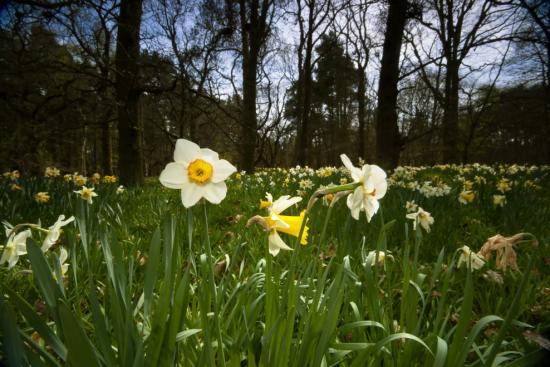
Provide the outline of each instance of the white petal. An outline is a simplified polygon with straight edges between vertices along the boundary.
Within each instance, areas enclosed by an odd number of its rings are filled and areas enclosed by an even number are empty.
[[[289,196],[284,196],[274,201],[271,210],[275,213],[280,213],[282,212],[291,206],[303,200],[302,199],[301,197],[295,197],[289,198]]]
[[[352,167],[354,168],[350,170],[351,174],[351,176],[354,182],[359,182],[364,181],[365,176],[362,170],[356,167]]]
[[[18,261],[19,257],[17,254],[15,254],[9,258],[8,261],[8,269],[13,268],[11,267],[15,266]]]
[[[370,165],[370,173],[373,178],[374,183],[375,182],[379,182],[386,179],[386,174],[384,170],[378,166],[376,165]]]
[[[214,204],[219,204],[225,197],[227,193],[227,187],[224,181],[217,183],[211,183],[204,185],[203,196],[210,202]]]
[[[269,251],[274,257],[278,254],[281,249],[286,250],[292,250],[281,238],[276,231],[272,231],[268,237],[269,247]]]
[[[364,202],[364,205],[367,217],[367,221],[369,222],[379,209],[379,204],[378,202],[375,198],[368,196]]]
[[[385,196],[385,195],[387,191],[387,183],[385,179],[384,180],[377,183],[375,183],[375,197],[376,199],[380,199]]]
[[[347,169],[351,171],[355,168],[348,156],[345,154],[341,154],[340,157],[344,165]]]
[[[203,196],[204,192],[203,187],[193,183],[186,183],[181,191],[181,197],[183,205],[187,208],[194,206]]]
[[[62,247],[61,248],[59,258],[60,263],[63,264],[65,263],[68,258],[68,253],[66,249]]]
[[[271,194],[266,192],[266,197],[267,201],[273,203],[273,198]]]
[[[8,252],[4,247],[4,250],[1,258],[0,259],[0,265],[9,260],[9,257]]]
[[[201,153],[201,157],[211,163],[213,163],[219,160],[219,156],[218,153],[208,148],[204,148],[200,149]]]
[[[76,217],[72,216],[70,217],[66,220],[60,222],[60,227],[62,227],[74,221]],[[64,216],[63,217],[64,219]]]
[[[218,183],[223,181],[229,177],[232,174],[237,171],[236,167],[224,159],[212,162],[213,166],[213,174],[210,180],[214,183]]]
[[[160,175],[159,180],[163,186],[173,189],[181,189],[185,184],[189,182],[188,178],[187,169],[186,165],[177,162],[173,162],[167,164],[165,168]]]
[[[184,139],[178,139],[176,143],[174,154],[174,161],[180,163],[187,165],[201,156],[201,151],[200,147],[196,144],[188,140]]]
[[[274,228],[290,228],[290,225],[284,221],[275,213],[271,213],[271,215],[270,217],[272,221],[274,221],[273,229]]]

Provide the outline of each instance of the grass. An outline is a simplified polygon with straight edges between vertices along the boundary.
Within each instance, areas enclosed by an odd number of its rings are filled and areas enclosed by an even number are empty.
[[[43,233],[35,230],[15,268],[0,267],[1,361],[8,365],[157,366],[173,365],[190,366],[446,366],[537,365],[547,356],[541,347],[550,327],[548,248],[550,236],[550,168],[466,166],[398,169],[376,215],[369,224],[362,213],[359,222],[351,217],[344,198],[330,206],[319,199],[309,213],[309,244],[300,246],[294,237],[282,235],[294,251],[283,251],[275,258],[268,253],[267,234],[258,226],[246,227],[247,219],[262,212],[257,206],[268,190],[275,198],[300,191],[306,199],[288,212],[297,216],[314,190],[347,177],[343,171],[317,172],[306,169],[272,169],[230,178],[227,198],[218,206],[203,202],[187,210],[182,206],[177,191],[165,189],[153,178],[143,187],[116,194],[117,184],[97,183],[93,204],[87,204],[74,193],[79,187],[60,178],[25,178],[0,180],[0,207],[3,219],[13,224],[39,222],[46,229],[62,214],[75,216],[75,222],[65,227],[58,244],[44,254],[40,249]],[[538,248],[531,239],[516,245],[518,271],[497,269],[494,258],[478,271],[455,267],[463,245],[477,251],[488,238],[498,233],[508,236],[521,232],[532,233],[538,240]],[[429,233],[418,228],[415,232],[403,206],[412,199],[436,219]],[[503,177],[512,182],[505,207],[494,206],[493,198]],[[430,197],[412,186],[415,181],[421,186],[428,180],[432,187],[449,187],[441,197]],[[473,182],[474,201],[464,206],[457,201],[467,181]],[[372,266],[366,257],[373,249],[388,254],[383,265]],[[64,277],[59,261],[59,246],[68,249],[70,266]],[[52,199],[46,203],[36,203],[34,193],[46,190]],[[502,276],[502,284],[491,282],[489,269]],[[15,181],[23,190],[10,190]]]

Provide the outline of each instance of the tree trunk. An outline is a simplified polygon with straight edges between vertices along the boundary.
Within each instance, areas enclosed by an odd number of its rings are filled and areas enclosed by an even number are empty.
[[[125,185],[140,185],[144,182],[142,141],[141,136],[142,132],[139,115],[139,102],[140,92],[137,87],[139,70],[138,61],[140,55],[139,38],[140,32],[142,9],[142,0],[122,0],[120,6],[116,52],[115,56],[116,74],[115,88],[116,90],[118,117],[119,147],[119,162],[118,167],[121,183]]]
[[[365,149],[365,142],[366,138],[365,134],[366,126],[366,114],[365,112],[366,108],[365,97],[366,91],[365,82],[366,78],[365,71],[360,65],[357,70],[358,70],[358,87],[357,92],[358,114],[358,156],[364,159],[366,158]]]
[[[379,164],[386,169],[390,169],[394,168],[398,165],[401,143],[397,122],[398,118],[396,109],[398,92],[397,87],[399,76],[399,61],[406,18],[407,4],[407,0],[390,0],[389,5],[381,65],[381,69],[379,81],[378,100],[378,112],[376,124],[376,157]]]
[[[250,172],[254,171],[254,167],[257,129],[256,102],[257,89],[256,86],[257,59],[257,50],[252,50],[252,45],[250,51],[243,56],[243,94],[242,117],[242,130],[241,134],[242,138],[241,144],[241,165],[240,169]]]
[[[445,81],[445,97],[443,123],[443,159],[445,163],[458,163],[458,157],[458,89],[459,78],[458,75],[458,64],[450,59],[448,59],[447,73]]]

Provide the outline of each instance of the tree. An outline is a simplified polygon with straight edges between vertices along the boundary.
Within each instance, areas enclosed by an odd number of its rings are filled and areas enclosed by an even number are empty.
[[[139,185],[143,183],[144,177],[142,141],[142,131],[139,110],[139,100],[141,91],[138,84],[140,47],[140,33],[142,10],[142,0],[122,0],[119,13],[115,60],[116,70],[116,78],[115,85],[117,101],[119,144],[119,172],[121,184],[130,185]]]
[[[378,105],[376,125],[376,160],[383,167],[387,169],[391,169],[397,166],[402,143],[400,137],[397,122],[397,86],[399,79],[399,61],[408,8],[407,4],[407,0],[390,0],[389,3],[381,66],[378,91]]]

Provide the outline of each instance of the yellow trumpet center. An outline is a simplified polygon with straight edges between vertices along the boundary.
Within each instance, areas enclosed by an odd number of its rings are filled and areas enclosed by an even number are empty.
[[[272,202],[271,202],[267,200],[260,200],[260,209],[269,208],[272,206]]]
[[[213,168],[211,164],[201,159],[197,159],[190,163],[187,169],[189,179],[193,182],[199,184],[203,184],[207,182],[211,179],[213,172]]]

